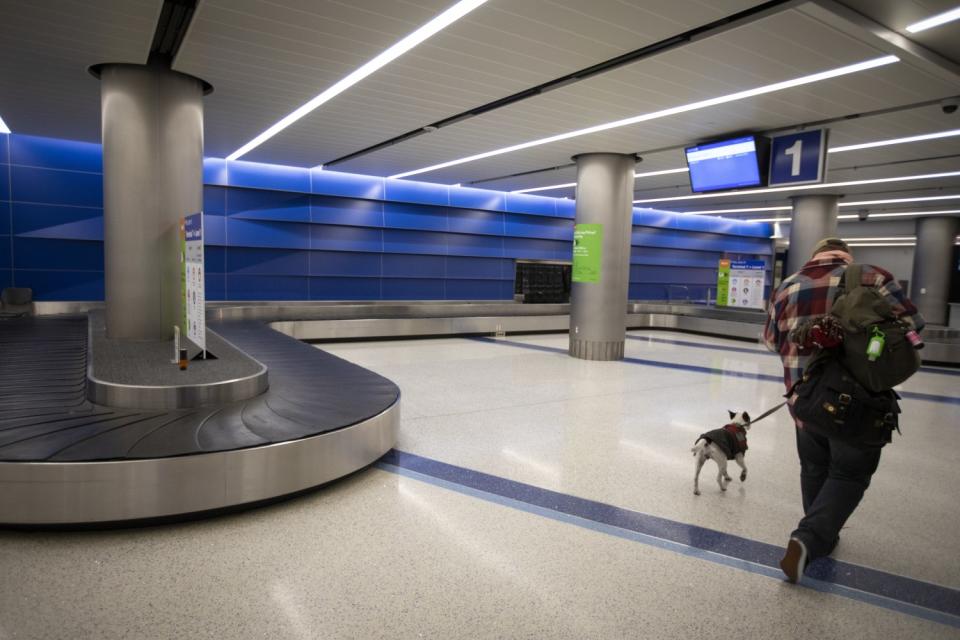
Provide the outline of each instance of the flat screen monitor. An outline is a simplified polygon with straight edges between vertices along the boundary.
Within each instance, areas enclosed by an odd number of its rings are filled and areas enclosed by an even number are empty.
[[[768,142],[765,138],[751,135],[693,146],[685,149],[692,190],[696,192],[704,192],[761,186],[765,183],[765,171]]]

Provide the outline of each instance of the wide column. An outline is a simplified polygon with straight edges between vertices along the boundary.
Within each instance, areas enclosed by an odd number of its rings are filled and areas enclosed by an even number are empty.
[[[104,190],[104,234],[106,329],[108,338],[140,340],[169,340],[180,316],[180,270],[178,248],[179,218],[202,210],[203,106],[204,82],[161,66],[110,64],[97,67],[101,82]]]
[[[824,238],[836,236],[839,195],[805,195],[793,197],[793,213],[790,230],[790,243],[788,253],[786,276],[797,272],[811,257],[811,253],[818,242]]]
[[[574,157],[578,168],[575,220],[577,231],[574,262],[574,280],[571,291],[569,352],[571,356],[589,360],[618,360],[623,358],[628,294],[635,155],[608,153],[590,153]],[[578,267],[587,266],[586,272]]]
[[[960,219],[951,217],[919,218],[916,222],[916,245],[914,254],[913,271],[910,297],[928,323],[933,324],[946,325],[952,263],[953,246],[960,226]]]

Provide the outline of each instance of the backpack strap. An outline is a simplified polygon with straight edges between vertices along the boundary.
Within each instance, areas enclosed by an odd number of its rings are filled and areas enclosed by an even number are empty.
[[[855,289],[862,286],[862,265],[852,263],[846,266],[841,276],[836,293],[835,292],[834,300]],[[854,283],[852,286],[847,286],[850,281]]]

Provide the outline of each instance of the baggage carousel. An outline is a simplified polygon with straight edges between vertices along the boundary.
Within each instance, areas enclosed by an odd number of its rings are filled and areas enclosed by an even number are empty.
[[[38,317],[2,322],[0,335],[0,527],[77,527],[151,523],[252,506],[303,492],[368,466],[394,447],[400,425],[400,390],[390,380],[303,342],[419,336],[470,335],[567,331],[569,323],[569,305],[490,302],[412,303],[257,303],[209,305],[208,329],[268,371],[268,385],[258,373],[245,379],[261,385],[232,401],[229,394],[206,394],[133,385],[109,389],[93,374],[91,349],[98,305],[40,303]],[[625,323],[626,328],[660,328],[756,341],[762,328],[763,313],[661,303],[631,303]],[[926,332],[925,360],[956,365],[960,360],[958,332]],[[135,409],[139,406],[161,406],[146,398],[202,399],[168,408]]]

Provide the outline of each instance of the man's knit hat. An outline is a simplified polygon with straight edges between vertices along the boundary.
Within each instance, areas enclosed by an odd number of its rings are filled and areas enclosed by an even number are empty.
[[[817,243],[813,250],[812,255],[814,256],[821,252],[835,250],[839,250],[850,254],[850,250],[847,244],[842,239],[834,237],[829,237],[823,239]]]

